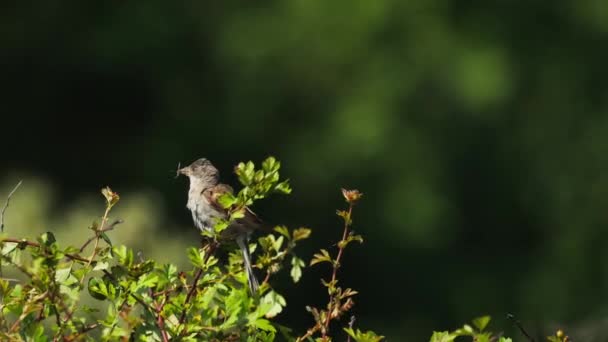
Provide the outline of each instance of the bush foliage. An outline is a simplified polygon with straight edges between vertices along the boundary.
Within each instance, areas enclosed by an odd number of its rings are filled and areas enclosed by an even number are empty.
[[[327,288],[328,300],[325,307],[305,307],[312,317],[311,327],[300,334],[275,322],[288,301],[272,287],[273,275],[288,269],[293,282],[299,282],[307,263],[295,251],[298,244],[310,236],[311,229],[303,227],[293,229],[283,226],[274,227],[273,233],[261,237],[249,247],[256,253],[255,266],[265,276],[258,291],[254,294],[249,291],[241,254],[236,250],[230,252],[227,262],[221,261],[216,252],[224,242],[219,240],[220,233],[233,220],[240,218],[247,207],[273,193],[289,194],[291,190],[288,181],[281,181],[279,176],[280,162],[269,156],[257,170],[253,162],[238,164],[234,170],[243,187],[237,194],[225,194],[219,201],[229,212],[229,219],[217,221],[213,232],[204,232],[201,247],[189,247],[186,252],[192,268],[180,271],[174,264],[160,264],[123,245],[115,245],[107,233],[123,222],[109,219],[112,209],[120,200],[120,196],[108,187],[101,190],[105,203],[105,210],[99,222],[95,221],[90,225],[91,236],[79,247],[61,246],[50,231],[34,240],[2,236],[0,242],[2,265],[0,283],[0,339],[4,341],[141,341],[273,341],[277,338],[290,341],[330,341],[337,335],[329,329],[352,309],[357,291],[339,286],[338,275],[345,249],[353,242],[363,242],[362,236],[353,233],[351,228],[354,205],[363,197],[359,191],[342,189],[347,208],[336,212],[343,222],[342,236],[336,245],[337,252],[321,249],[312,258],[308,265],[328,264],[332,273],[320,282]],[[454,331],[433,332],[429,342],[451,342],[463,337],[478,342],[512,342],[510,338],[486,330],[491,317],[484,315]],[[354,315],[343,329],[348,341],[377,342],[385,338],[371,331],[363,331],[354,327]],[[566,342],[571,340],[561,330],[546,339],[550,342]],[[521,325],[521,332],[532,341]],[[14,278],[6,277],[7,273],[15,274]],[[8,205],[8,198],[1,215]]]
[[[293,229],[283,226],[275,227],[273,233],[261,237],[249,246],[256,255],[255,268],[265,276],[257,293],[249,293],[241,254],[234,250],[224,262],[215,252],[226,243],[218,240],[219,234],[232,220],[242,217],[243,209],[273,193],[289,194],[291,190],[288,181],[280,181],[278,161],[269,156],[258,170],[252,162],[238,164],[234,170],[243,186],[237,194],[224,196],[220,201],[230,214],[228,220],[216,222],[215,231],[204,233],[201,246],[191,246],[186,252],[193,268],[184,271],[172,264],[161,264],[111,240],[107,233],[119,226],[122,221],[109,219],[112,209],[120,200],[119,195],[108,187],[101,190],[105,200],[105,210],[100,220],[90,225],[91,236],[80,247],[62,246],[49,231],[32,240],[2,235],[0,245],[3,270],[0,280],[0,339],[11,341],[128,341],[272,341],[278,338],[293,341],[330,341],[336,332],[330,330],[331,323],[338,321],[352,309],[357,291],[338,286],[338,272],[344,251],[351,242],[363,242],[362,236],[353,234],[351,230],[353,207],[363,194],[355,190],[342,190],[348,208],[337,212],[344,222],[342,236],[334,252],[322,248],[310,261],[310,265],[328,263],[331,267],[331,275],[322,281],[328,292],[328,303],[324,308],[306,307],[312,317],[311,327],[300,334],[275,322],[288,301],[272,287],[273,275],[288,269],[293,282],[298,282],[307,263],[294,251],[298,244],[310,236],[311,230],[304,227]],[[365,332],[353,327],[353,319],[343,330],[351,341],[379,341],[384,338],[370,331]]]

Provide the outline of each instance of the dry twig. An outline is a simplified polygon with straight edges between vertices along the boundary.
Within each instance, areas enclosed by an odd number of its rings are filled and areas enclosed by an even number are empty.
[[[22,184],[22,180],[20,180],[7,197],[5,204],[1,212],[0,213],[0,232],[4,232],[4,220],[5,212],[9,205],[10,200],[13,195],[20,186]]]

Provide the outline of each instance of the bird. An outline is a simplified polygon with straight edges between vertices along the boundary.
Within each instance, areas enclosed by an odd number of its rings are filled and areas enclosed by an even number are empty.
[[[224,193],[234,193],[230,185],[220,183],[220,172],[207,158],[201,158],[182,168],[178,167],[177,174],[189,177],[189,187],[188,198],[186,207],[190,210],[194,224],[200,231],[212,231],[218,219],[229,219],[229,212],[217,201]],[[263,228],[263,223],[253,211],[245,206],[243,217],[230,221],[227,228],[220,233],[220,239],[234,240],[242,252],[250,293],[256,293],[259,287],[258,281],[253,271],[248,245],[249,238],[254,231]]]

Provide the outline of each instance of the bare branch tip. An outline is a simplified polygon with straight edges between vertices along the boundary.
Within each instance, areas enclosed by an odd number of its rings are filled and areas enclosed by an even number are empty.
[[[8,195],[5,204],[0,213],[0,232],[4,232],[4,222],[5,212],[9,205],[10,201],[10,200],[14,194],[21,185],[23,182],[23,180],[19,180],[19,181],[9,194]]]

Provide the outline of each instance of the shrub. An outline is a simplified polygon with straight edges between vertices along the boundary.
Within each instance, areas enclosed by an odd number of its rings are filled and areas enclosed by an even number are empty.
[[[224,195],[220,201],[230,214],[227,221],[218,221],[213,232],[205,234],[201,247],[190,247],[186,252],[192,266],[192,270],[179,270],[174,264],[160,264],[112,241],[106,232],[118,228],[122,220],[110,220],[111,209],[119,202],[120,196],[108,187],[101,190],[106,206],[100,221],[90,225],[91,236],[78,247],[62,246],[49,231],[33,239],[0,236],[2,272],[18,272],[14,278],[0,276],[0,339],[11,341],[111,341],[122,340],[151,341],[272,341],[279,336],[286,340],[309,341],[331,341],[330,324],[347,314],[354,304],[355,290],[338,286],[338,272],[344,251],[351,242],[363,242],[362,237],[351,232],[353,207],[362,195],[357,190],[342,190],[348,207],[338,213],[344,223],[342,236],[335,253],[323,249],[313,257],[310,265],[327,263],[331,265],[331,278],[321,281],[328,291],[329,299],[325,308],[307,307],[313,318],[313,326],[297,338],[290,328],[276,324],[276,318],[286,304],[286,299],[272,288],[273,276],[288,267],[292,281],[299,282],[306,263],[295,251],[296,246],[312,234],[309,228],[290,229],[284,226],[275,227],[273,233],[260,238],[249,247],[258,254],[254,266],[265,275],[258,293],[249,293],[241,254],[235,251],[229,254],[228,262],[221,262],[216,255],[219,244],[218,234],[229,222],[241,216],[245,207],[274,193],[290,194],[291,190],[287,181],[279,181],[280,162],[269,156],[257,170],[252,162],[241,163],[234,169],[243,187],[236,195]],[[379,341],[383,338],[370,331],[364,332],[354,328],[352,320],[345,330],[350,341]],[[90,296],[98,301],[97,305],[87,305]],[[8,205],[8,198],[2,214]]]

